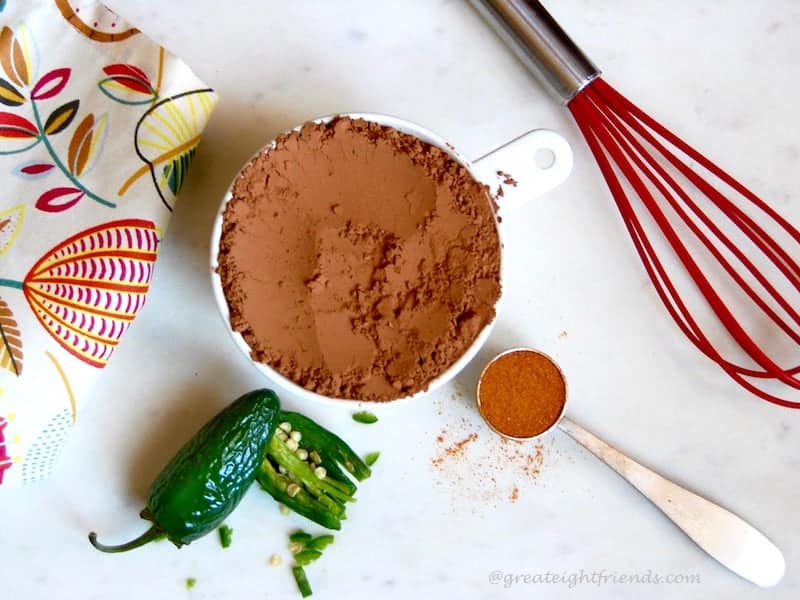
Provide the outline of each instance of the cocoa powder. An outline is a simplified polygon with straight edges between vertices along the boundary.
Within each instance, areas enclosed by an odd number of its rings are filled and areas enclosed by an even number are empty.
[[[232,197],[224,214],[218,269],[230,311],[231,326],[245,338],[254,360],[265,363],[306,389],[332,397],[376,401],[389,400],[419,392],[458,359],[495,315],[495,304],[499,297],[499,239],[487,189],[441,149],[391,128],[363,120],[340,118],[326,124],[310,124],[278,138],[274,147],[254,158],[234,183]]]

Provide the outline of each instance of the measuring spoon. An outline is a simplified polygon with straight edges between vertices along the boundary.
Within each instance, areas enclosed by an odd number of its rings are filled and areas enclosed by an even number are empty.
[[[552,358],[541,352],[526,348],[518,348],[503,352],[490,361],[481,374],[477,388],[477,401],[479,412],[491,429],[503,437],[518,441],[532,440],[543,436],[557,427],[609,466],[639,491],[658,508],[701,548],[731,571],[762,587],[769,587],[777,584],[784,577],[785,561],[779,549],[755,528],[736,515],[716,504],[676,484],[637,462],[603,441],[564,415],[567,401],[566,380],[561,370]],[[487,400],[487,390],[481,386],[490,371],[513,355],[518,359],[543,357],[555,367],[564,384],[563,405],[560,412],[551,425],[536,435],[523,438],[507,435],[488,419],[481,407]],[[535,403],[537,398],[531,397],[531,403]]]

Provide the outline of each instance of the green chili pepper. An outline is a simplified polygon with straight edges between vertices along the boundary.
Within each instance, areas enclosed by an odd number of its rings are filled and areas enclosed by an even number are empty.
[[[272,461],[269,457],[264,459],[257,475],[257,479],[261,487],[275,499],[282,503],[293,511],[325,527],[338,530],[341,526],[341,521],[344,517],[344,508],[336,504],[325,504],[307,491],[302,486],[292,497],[287,490],[289,485],[293,483],[287,476],[279,473],[273,465]]]
[[[301,530],[299,530],[294,532],[289,535],[289,542],[296,543],[305,544],[310,541],[311,541],[313,536],[310,534]]]
[[[321,557],[321,552],[314,550],[302,550],[294,554],[294,558],[298,565],[303,566],[307,566]]]
[[[372,424],[377,422],[378,420],[377,416],[370,412],[366,411],[361,411],[353,414],[352,417],[354,421],[364,424]]]
[[[380,455],[380,452],[371,452],[366,455],[364,459],[365,465],[366,463],[369,467],[373,466],[378,459]]]
[[[292,566],[292,572],[302,597],[305,598],[312,595],[312,591],[304,570],[302,566]]]
[[[281,421],[290,423],[294,430],[302,432],[303,438],[303,447],[313,448],[322,459],[321,465],[328,469],[329,473],[337,471],[341,473],[338,469],[336,463],[340,464],[359,481],[362,481],[370,476],[371,471],[356,453],[338,436],[319,425],[309,418],[299,413],[286,411],[281,411]],[[350,482],[346,478],[342,476],[344,480]],[[352,489],[355,491],[355,484]]]
[[[143,545],[164,535],[178,547],[189,543],[214,530],[235,508],[255,478],[271,437],[279,421],[280,408],[279,399],[272,391],[263,389],[243,395],[217,415],[195,434],[179,451],[152,484],[146,505],[140,516],[154,523],[150,529],[138,538],[118,546],[108,546],[98,543],[94,532],[89,534],[89,540],[96,549],[106,552],[123,552]]]
[[[266,455],[256,476],[260,486],[275,499],[292,510],[329,529],[340,529],[342,520],[346,518],[345,504],[352,501],[358,486],[343,472],[342,467],[358,481],[366,479],[371,473],[369,468],[361,459],[341,438],[299,413],[281,411],[279,419],[282,428],[274,435],[266,449]],[[290,434],[299,433],[299,440],[291,439]],[[290,449],[290,440],[294,444]]]
[[[232,540],[232,536],[233,530],[226,525],[222,525],[218,528],[218,532],[220,543],[223,548],[227,548],[231,546]]]
[[[312,550],[321,552],[328,546],[334,542],[334,536],[327,534],[318,536],[308,541],[307,542],[305,548],[308,550]]]

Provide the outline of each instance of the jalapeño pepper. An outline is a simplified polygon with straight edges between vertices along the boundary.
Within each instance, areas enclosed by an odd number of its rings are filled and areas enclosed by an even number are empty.
[[[90,533],[89,540],[96,549],[106,552],[124,552],[165,536],[178,547],[191,542],[214,530],[235,508],[254,480],[265,455],[266,449],[278,423],[280,408],[278,397],[270,390],[261,389],[243,395],[213,418],[184,445],[152,484],[146,506],[140,515],[153,523],[149,530],[136,539],[118,546],[107,546],[97,542],[95,532]]]
[[[295,412],[280,411],[280,427],[270,441],[256,478],[262,488],[276,500],[294,511],[327,528],[338,530],[346,516],[345,504],[354,501],[353,496],[358,488],[346,472],[360,482],[370,476],[371,471],[363,461],[342,439],[305,416]]]

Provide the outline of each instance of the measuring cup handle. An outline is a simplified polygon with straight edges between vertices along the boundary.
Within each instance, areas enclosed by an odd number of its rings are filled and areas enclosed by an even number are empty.
[[[539,129],[528,132],[473,161],[473,171],[480,180],[490,186],[493,192],[499,187],[502,191],[498,198],[498,203],[502,211],[515,209],[555,188],[565,181],[571,172],[573,165],[573,155],[570,145],[563,137],[551,130]]]

